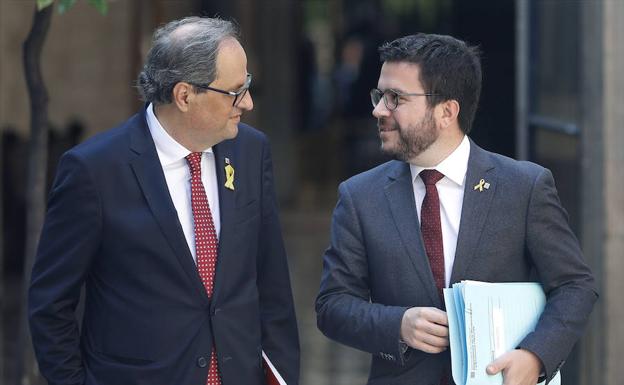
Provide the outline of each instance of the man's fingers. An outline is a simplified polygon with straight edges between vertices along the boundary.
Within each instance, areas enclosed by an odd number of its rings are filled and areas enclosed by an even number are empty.
[[[436,308],[423,308],[415,307],[407,310],[403,317],[401,327],[401,339],[411,347],[429,353],[439,353],[447,349],[449,344],[448,337],[447,317],[445,312]]]
[[[448,320],[447,313],[437,308],[429,307],[427,308],[421,308],[421,314],[420,312],[421,317],[431,322],[441,325],[448,326]]]
[[[433,335],[429,334],[425,332],[416,330],[412,334],[407,342],[409,344],[411,341],[411,344],[416,345],[420,343],[438,348],[445,348],[449,346],[449,340],[446,338]]]
[[[501,370],[501,368],[493,363],[492,363],[488,365],[486,369],[487,374],[492,375],[499,373]]]
[[[429,322],[425,324],[419,329],[425,332],[434,336],[442,337],[446,339],[448,339],[448,333],[449,335],[448,327],[434,323]]]
[[[504,370],[507,366],[508,362],[507,358],[507,354],[504,354],[492,362],[486,367],[486,371],[489,375],[493,375],[498,373]]]
[[[536,384],[540,371],[543,370],[541,360],[533,353],[523,349],[515,349],[506,353],[494,361],[485,369],[489,375],[503,372],[504,384]]]
[[[422,341],[416,341],[414,345],[412,347],[427,353],[435,354],[440,353],[446,350],[448,346],[441,346],[431,345]]]

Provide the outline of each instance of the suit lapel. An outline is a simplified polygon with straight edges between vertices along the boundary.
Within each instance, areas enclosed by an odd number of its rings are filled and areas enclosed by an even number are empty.
[[[238,165],[232,140],[228,140],[213,146],[213,150],[215,158],[215,163],[217,179],[220,210],[220,215],[222,227],[229,224],[235,205],[235,201],[237,193],[237,180],[236,169]],[[226,178],[225,173],[226,159],[229,161],[231,166],[235,169],[234,182],[234,191],[225,187]]]
[[[388,174],[389,182],[385,187],[385,192],[396,227],[410,259],[427,290],[428,295],[436,306],[440,307],[442,304],[437,292],[432,272],[424,248],[415,204],[413,187],[409,165],[403,162],[394,162],[394,169]]]
[[[235,235],[234,229],[231,228],[231,222],[235,209],[237,190],[240,186],[237,184],[236,171],[237,167],[241,166],[237,161],[235,150],[234,141],[228,140],[213,146],[217,179],[219,200],[221,228],[219,238],[218,255],[214,281],[213,304],[221,289],[224,274],[222,271],[226,265],[223,260],[228,254],[228,249],[233,241],[229,238]],[[234,190],[225,187],[226,178],[225,174],[226,158],[235,170],[234,179]]]
[[[206,293],[189,249],[167,186],[164,174],[155,147],[145,120],[145,113],[138,115],[139,122],[134,125],[131,135],[131,149],[135,152],[136,156],[130,163],[146,200],[165,237],[170,245],[192,284],[204,300],[207,300]]]
[[[471,147],[465,183],[463,203],[455,257],[451,279],[451,284],[459,281],[465,277],[466,270],[470,265],[478,246],[483,228],[486,221],[497,186],[497,177],[494,166],[490,160],[489,154],[471,141]],[[474,188],[479,185],[481,180],[489,184],[489,188]]]

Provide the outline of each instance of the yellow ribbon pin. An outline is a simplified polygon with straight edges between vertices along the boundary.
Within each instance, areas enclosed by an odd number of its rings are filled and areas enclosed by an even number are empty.
[[[231,164],[230,163],[229,158],[225,158],[226,165],[225,167],[225,171],[226,181],[224,185],[227,189],[234,190],[234,177],[235,171]]]
[[[484,188],[489,190],[490,184],[483,179],[480,179],[479,183],[478,184],[474,186],[474,190],[479,190],[479,192],[482,192]]]

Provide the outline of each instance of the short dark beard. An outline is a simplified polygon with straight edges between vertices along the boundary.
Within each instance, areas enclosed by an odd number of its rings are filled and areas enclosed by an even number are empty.
[[[382,151],[398,160],[406,162],[416,157],[429,148],[437,139],[439,134],[434,122],[432,109],[427,109],[426,115],[417,123],[404,129],[395,122],[393,128],[397,130],[399,135],[399,139],[397,144],[397,148],[392,148],[385,151],[382,145]]]

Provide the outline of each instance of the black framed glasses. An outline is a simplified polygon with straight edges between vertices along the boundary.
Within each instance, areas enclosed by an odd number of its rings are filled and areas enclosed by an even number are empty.
[[[199,88],[216,92],[232,96],[235,97],[233,101],[232,106],[237,106],[241,102],[248,90],[251,84],[252,78],[252,74],[247,73],[246,79],[244,85],[237,91],[229,91],[211,87],[207,85],[202,84],[188,83],[194,86]]]
[[[407,96],[436,96],[439,94],[433,93],[406,93],[391,89],[383,91],[374,87],[370,92],[371,101],[374,108],[378,105],[381,100],[383,99],[385,105],[388,110],[393,111],[398,107],[400,98]]]

